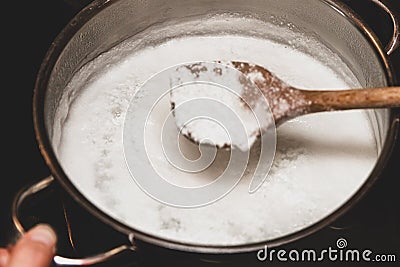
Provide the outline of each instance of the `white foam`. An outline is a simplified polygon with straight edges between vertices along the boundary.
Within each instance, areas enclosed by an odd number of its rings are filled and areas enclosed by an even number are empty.
[[[225,198],[211,205],[195,209],[179,209],[163,205],[152,199],[140,190],[131,177],[124,160],[122,137],[123,122],[130,100],[143,82],[162,69],[185,62],[196,61],[232,60],[252,62],[267,68],[292,85],[302,88],[347,88],[354,85],[347,83],[328,67],[310,56],[283,45],[261,38],[225,34],[218,36],[196,36],[174,39],[140,51],[134,50],[130,41],[102,56],[79,72],[65,91],[81,89],[69,110],[68,117],[64,123],[60,121],[62,132],[61,140],[53,139],[59,148],[57,152],[63,167],[76,187],[91,201],[101,209],[115,218],[141,231],[165,238],[191,243],[219,245],[236,245],[273,239],[307,227],[333,212],[354,194],[367,178],[376,161],[377,152],[373,135],[365,111],[353,111],[305,116],[284,124],[278,131],[278,151],[269,178],[255,194],[248,194],[249,179],[256,163],[256,155],[252,155],[249,170],[238,186]],[[187,182],[188,176],[171,167],[156,147],[151,156],[162,173],[171,173],[178,184]],[[189,178],[191,184],[200,184],[209,178],[199,174]],[[102,69],[101,75],[89,76],[97,66],[105,66],[110,57],[114,63]],[[156,130],[163,124],[155,118],[151,124]],[[146,136],[153,139],[155,148],[159,142],[156,136]],[[345,64],[341,63],[342,72],[349,72]],[[67,110],[59,110],[60,119]],[[169,111],[168,100],[164,110]],[[332,58],[340,63],[332,53]]]

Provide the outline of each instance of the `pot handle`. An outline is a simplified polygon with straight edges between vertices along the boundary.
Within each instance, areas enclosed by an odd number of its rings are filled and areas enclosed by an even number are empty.
[[[380,0],[372,0],[372,1],[385,11],[390,17],[392,21],[393,25],[393,34],[389,43],[386,47],[385,50],[388,55],[392,55],[395,50],[399,47],[400,43],[400,25],[399,20],[397,16],[393,10],[392,10],[385,4]]]
[[[105,252],[92,256],[86,258],[76,259],[69,258],[57,255],[54,257],[54,261],[57,265],[62,266],[84,266],[91,265],[104,262],[121,253],[125,251],[136,251],[136,246],[134,245],[133,234],[129,236],[130,245],[122,245]],[[19,192],[14,199],[11,210],[12,214],[12,218],[14,225],[19,233],[23,235],[26,231],[21,222],[19,218],[20,216],[20,208],[23,202],[32,196],[50,187],[54,182],[54,177],[50,176]]]

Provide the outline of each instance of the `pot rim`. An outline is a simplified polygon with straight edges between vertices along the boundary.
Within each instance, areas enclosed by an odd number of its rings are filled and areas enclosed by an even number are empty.
[[[52,44],[42,62],[35,84],[33,102],[33,113],[34,129],[41,153],[52,174],[63,187],[72,197],[77,202],[96,217],[120,232],[128,235],[133,234],[136,239],[165,248],[189,252],[207,254],[228,254],[249,252],[261,249],[265,246],[272,247],[280,246],[295,241],[312,234],[331,224],[343,215],[361,200],[379,178],[391,155],[393,145],[397,139],[396,133],[400,123],[400,109],[390,109],[389,130],[384,146],[375,166],[369,177],[359,190],[345,203],[339,208],[323,219],[308,227],[294,233],[271,240],[251,244],[232,246],[213,246],[189,244],[161,238],[139,231],[111,217],[93,204],[75,187],[63,170],[55,155],[48,136],[44,121],[44,101],[50,75],[59,57],[70,40],[83,25],[105,8],[121,0],[95,0],[76,15],[60,33]],[[395,85],[395,79],[389,59],[376,35],[350,8],[336,0],[320,0],[338,12],[358,29],[373,46],[382,66],[385,71],[385,77],[389,85]]]

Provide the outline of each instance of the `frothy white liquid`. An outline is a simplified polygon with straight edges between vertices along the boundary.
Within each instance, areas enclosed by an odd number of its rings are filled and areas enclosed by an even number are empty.
[[[355,84],[348,84],[328,67],[310,56],[283,45],[265,39],[226,35],[222,36],[195,36],[172,40],[143,50],[126,53],[115,64],[105,65],[100,75],[88,76],[95,65],[107,60],[107,54],[100,57],[80,71],[69,85],[66,91],[82,87],[69,110],[66,122],[60,120],[62,133],[57,152],[63,167],[76,187],[91,201],[105,212],[124,223],[141,231],[161,237],[188,243],[220,245],[236,245],[274,239],[307,227],[333,212],[354,194],[367,178],[376,161],[377,151],[369,121],[364,111],[353,111],[305,116],[289,122],[278,129],[278,148],[274,164],[267,180],[255,194],[248,193],[250,175],[245,175],[241,182],[228,196],[209,206],[193,209],[178,209],[161,204],[142,192],[131,177],[124,159],[122,136],[125,114],[131,99],[142,83],[151,76],[165,68],[185,62],[195,61],[234,60],[251,62],[264,66],[292,85],[302,88],[348,88]],[[148,151],[152,158],[158,162],[158,166],[163,173],[173,173],[174,177],[179,176],[177,170],[170,166],[162,154]],[[186,172],[182,174],[176,181],[188,180]],[[196,177],[192,182],[200,182],[202,177]],[[153,125],[163,124],[155,120]],[[145,155],[137,155],[139,160]],[[343,62],[341,67],[347,69]],[[64,111],[60,110],[61,118]]]

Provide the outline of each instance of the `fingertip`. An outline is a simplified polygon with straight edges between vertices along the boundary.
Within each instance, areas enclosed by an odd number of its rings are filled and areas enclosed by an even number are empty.
[[[22,237],[17,243],[11,252],[10,259],[9,257],[8,267],[19,267],[23,266],[38,267],[42,267],[49,266],[54,257],[57,239],[56,235],[50,226],[46,225],[37,225]]]
[[[9,252],[5,249],[0,249],[0,267],[6,267],[8,263],[9,259]]]
[[[45,224],[40,224],[31,229],[26,236],[26,237],[35,242],[39,242],[48,247],[55,248],[56,242],[57,242],[57,238],[56,234],[52,228],[49,225]]]

